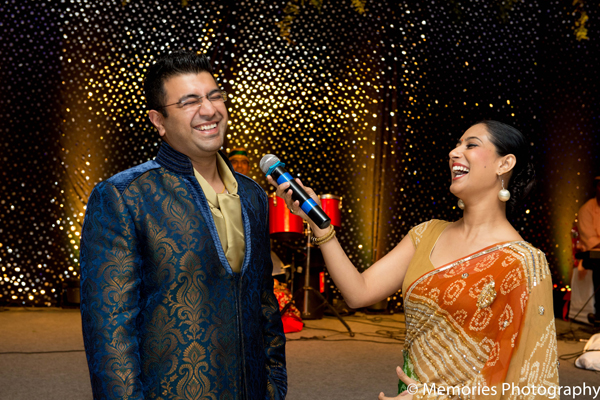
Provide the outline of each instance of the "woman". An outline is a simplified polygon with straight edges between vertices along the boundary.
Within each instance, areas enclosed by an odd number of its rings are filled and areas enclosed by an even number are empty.
[[[553,310],[551,277],[544,254],[526,242],[507,220],[507,211],[512,212],[518,200],[526,196],[534,182],[534,173],[528,157],[528,146],[522,134],[514,128],[496,121],[484,121],[469,127],[450,154],[451,192],[459,198],[459,205],[464,211],[463,217],[455,222],[432,220],[417,226],[389,253],[361,274],[352,264],[337,241],[332,227],[322,230],[309,220],[315,242],[319,244],[329,272],[350,307],[356,308],[371,305],[403,289],[407,332],[404,350],[404,366],[396,370],[403,385],[398,399],[419,398],[518,398],[522,395],[543,398],[554,397],[558,389],[558,370]],[[293,212],[307,219],[298,202],[292,202],[291,192],[284,193],[290,184],[284,183],[277,188],[277,195],[285,199]],[[306,187],[307,192],[318,202],[315,192]],[[387,399],[382,392],[378,399]]]

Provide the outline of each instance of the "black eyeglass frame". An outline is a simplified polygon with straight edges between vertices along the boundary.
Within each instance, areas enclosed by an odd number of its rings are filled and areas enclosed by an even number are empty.
[[[213,101],[209,97],[217,93],[221,94],[223,103],[227,102],[227,92],[223,90],[217,89],[206,95],[202,96],[192,95],[188,95],[176,102],[168,105],[162,106],[163,109],[170,106],[179,105],[179,108],[182,108],[186,105],[192,105],[196,104],[196,101],[199,102],[199,106],[202,107],[202,98],[206,98],[212,103]],[[191,103],[186,104],[187,101],[193,99],[195,100]]]

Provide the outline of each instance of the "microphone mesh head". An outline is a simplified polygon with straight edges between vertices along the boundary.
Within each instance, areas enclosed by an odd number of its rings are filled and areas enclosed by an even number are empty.
[[[260,164],[260,169],[266,174],[273,165],[280,161],[276,156],[271,154],[267,154],[261,159]]]

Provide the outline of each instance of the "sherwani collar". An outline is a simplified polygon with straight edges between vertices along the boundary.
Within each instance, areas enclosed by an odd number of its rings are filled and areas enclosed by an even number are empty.
[[[185,154],[181,153],[174,149],[167,143],[163,141],[160,147],[157,155],[155,159],[160,165],[175,173],[190,176],[194,176],[194,169],[191,160]],[[233,168],[226,155],[219,151],[222,159],[233,174]]]

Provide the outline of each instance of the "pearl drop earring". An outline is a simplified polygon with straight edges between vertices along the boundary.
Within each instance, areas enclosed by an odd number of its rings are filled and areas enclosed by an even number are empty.
[[[499,200],[503,202],[507,202],[510,198],[511,194],[510,193],[506,188],[505,190],[503,183],[503,179],[501,179],[502,185],[502,189],[499,191],[498,196]]]
[[[458,207],[463,210],[464,210],[465,206],[465,205],[462,199],[459,199],[458,202]]]

